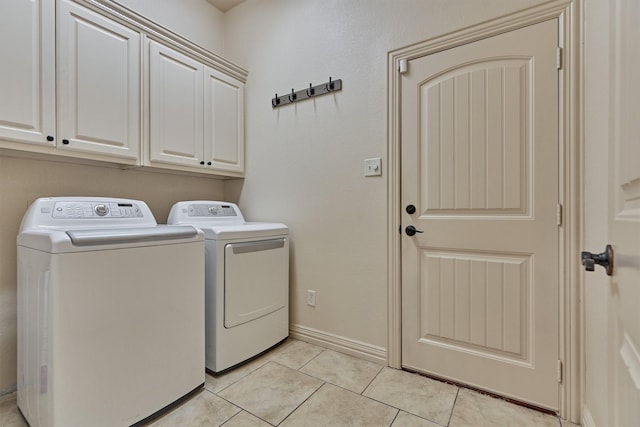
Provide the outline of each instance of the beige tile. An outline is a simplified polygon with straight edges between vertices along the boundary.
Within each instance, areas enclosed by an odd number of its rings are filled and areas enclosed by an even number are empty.
[[[0,402],[0,427],[28,427],[28,425],[17,407],[15,395],[11,398],[3,399]]]
[[[224,427],[269,427],[272,425],[264,421],[245,411],[242,411],[236,415],[224,424]]]
[[[220,375],[213,375],[207,374],[205,384],[205,388],[212,392],[217,393],[229,386],[270,361],[273,361],[293,369],[298,369],[315,357],[324,350],[323,348],[290,338],[284,342],[260,357],[230,370]]]
[[[269,361],[273,361],[293,369],[299,369],[313,359],[319,354],[324,351],[324,348],[295,339],[289,338],[280,345],[261,357]]]
[[[235,406],[206,390],[204,390],[149,425],[155,427],[163,427],[186,426],[194,427],[201,426],[219,426],[239,412],[241,409]]]
[[[206,375],[205,384],[205,388],[213,393],[217,393],[232,384],[243,378],[250,373],[264,365],[268,360],[260,358],[246,363],[230,370],[220,375],[212,375],[208,373]]]
[[[394,421],[391,427],[441,427],[440,425],[403,411],[400,412]]]
[[[281,424],[282,427],[331,426],[377,426],[386,427],[390,425],[399,410],[330,384],[325,384],[307,401],[303,404]]]
[[[540,412],[466,389],[461,389],[458,395],[449,426],[454,427],[491,427],[495,426],[514,427],[560,427],[560,422],[558,417]]]
[[[223,398],[266,421],[274,425],[279,423],[292,412],[316,390],[322,385],[322,381],[273,362],[268,363],[217,394]]]
[[[444,425],[448,423],[455,400],[458,387],[437,381],[415,374],[390,368],[384,368],[381,372],[366,389],[363,395],[403,410],[439,424]]]
[[[378,364],[347,355],[342,354],[331,350],[325,350],[301,369],[300,371],[321,379],[330,383],[347,389],[360,394],[380,371],[384,367]]]
[[[561,420],[561,426],[564,427],[580,427],[580,424],[576,424],[566,420],[562,419]]]

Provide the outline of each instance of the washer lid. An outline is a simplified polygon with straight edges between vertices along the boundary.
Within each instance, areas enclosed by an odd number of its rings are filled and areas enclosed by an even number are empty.
[[[47,229],[43,228],[28,230],[19,234],[17,238],[17,245],[23,247],[34,249],[49,253],[67,253],[117,249],[137,247],[158,246],[172,244],[196,242],[204,240],[204,233],[195,227],[187,225],[173,226],[159,225],[154,227],[110,228],[74,229]]]
[[[166,226],[162,227],[142,228],[110,229],[88,229],[67,231],[66,233],[70,238],[73,245],[78,246],[85,246],[126,243],[155,242],[166,240],[183,239],[196,237],[198,232],[194,227],[188,226]]]

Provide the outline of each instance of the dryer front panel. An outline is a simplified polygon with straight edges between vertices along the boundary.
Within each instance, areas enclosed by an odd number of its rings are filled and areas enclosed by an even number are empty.
[[[281,238],[244,242],[229,243],[225,244],[224,313],[224,328],[231,328],[246,323],[287,307],[289,287],[289,273],[288,269],[289,247],[287,238]]]

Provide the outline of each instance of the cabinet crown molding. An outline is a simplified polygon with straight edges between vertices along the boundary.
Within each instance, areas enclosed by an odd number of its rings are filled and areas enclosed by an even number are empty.
[[[98,11],[109,16],[113,19],[118,21],[139,31],[148,37],[168,45],[184,54],[193,58],[211,67],[235,78],[245,84],[248,76],[248,71],[243,68],[212,52],[157,23],[112,0],[73,0],[77,3]]]

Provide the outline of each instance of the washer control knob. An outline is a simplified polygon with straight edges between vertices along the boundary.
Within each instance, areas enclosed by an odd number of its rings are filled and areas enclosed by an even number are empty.
[[[105,216],[109,211],[108,207],[106,205],[102,204],[99,204],[94,207],[94,211],[95,211],[97,215],[101,216]]]

